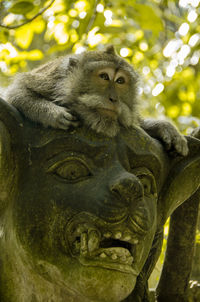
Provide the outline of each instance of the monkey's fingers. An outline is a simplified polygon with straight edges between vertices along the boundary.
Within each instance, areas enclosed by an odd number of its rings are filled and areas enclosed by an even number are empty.
[[[172,139],[171,134],[168,130],[168,128],[161,127],[159,132],[160,132],[158,136],[163,142],[165,145],[166,150],[170,150],[172,146]]]
[[[75,128],[80,126],[80,122],[78,121],[71,121],[70,123],[70,127],[71,126]]]
[[[179,133],[177,129],[171,124],[167,122],[164,122],[160,125],[158,133],[158,137],[162,140],[165,145],[165,147],[167,150],[171,150],[175,149],[176,152],[184,156],[186,156],[188,153],[188,148],[187,141],[183,135]]]
[[[80,125],[79,121],[70,121],[63,116],[63,117],[59,119],[58,124],[57,124],[59,129],[67,130],[71,127],[74,127],[75,128],[79,126]]]
[[[200,127],[197,127],[199,128],[195,128],[192,132],[191,135],[195,137],[200,139]]]
[[[187,155],[189,151],[187,142],[186,138],[182,135],[178,133],[177,135],[174,135],[173,140],[173,142],[172,142],[175,149],[178,153],[184,156],[186,156]]]
[[[77,117],[71,113],[69,109],[65,108],[64,107],[65,112],[63,112],[63,115],[67,120],[72,121],[76,121],[77,119]]]
[[[52,113],[49,120],[51,122],[48,124],[54,128],[60,129],[67,130],[71,127],[75,127],[79,126],[79,121],[77,121],[75,116],[70,113],[68,109],[61,106],[56,106],[52,112]]]

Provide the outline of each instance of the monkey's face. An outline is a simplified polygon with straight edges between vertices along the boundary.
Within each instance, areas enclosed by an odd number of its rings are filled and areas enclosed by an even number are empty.
[[[102,116],[109,117],[114,120],[117,120],[121,113],[123,109],[123,103],[130,107],[131,107],[130,100],[123,97],[128,94],[130,87],[130,75],[123,70],[118,70],[113,67],[107,67],[105,68],[101,68],[96,70],[90,74],[90,79],[92,86],[94,86],[98,94],[101,95],[104,100],[102,103],[102,107],[97,108],[97,110]]]
[[[119,130],[121,125],[128,127],[134,124],[136,120],[137,114],[135,110],[136,104],[136,78],[126,69],[111,62],[110,63],[106,62],[90,62],[86,69],[83,71],[80,90],[80,94],[78,97],[78,101],[80,108],[78,113],[89,126],[96,131],[107,135],[111,137],[115,136]]]

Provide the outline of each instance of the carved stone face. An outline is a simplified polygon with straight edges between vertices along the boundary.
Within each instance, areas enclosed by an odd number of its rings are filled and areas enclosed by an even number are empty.
[[[71,133],[34,126],[27,121],[23,121],[15,109],[0,99],[0,265],[1,269],[0,280],[0,300],[8,302],[45,302],[118,302],[122,301],[143,299],[146,282],[153,269],[159,255],[162,234],[161,230],[166,220],[177,207],[191,196],[200,185],[200,140],[188,138],[190,152],[187,157],[169,157],[158,142],[149,137],[143,130],[138,128],[122,131],[119,137],[111,139],[99,136],[82,128]]]
[[[116,302],[124,300],[133,290],[138,276],[146,260],[150,250],[156,227],[156,188],[154,176],[150,170],[143,166],[132,169],[124,164],[119,158],[123,157],[125,163],[128,159],[125,149],[119,149],[117,141],[109,139],[98,137],[92,139],[84,133],[65,134],[61,130],[62,136],[53,136],[45,142],[37,136],[37,144],[30,146],[28,156],[22,159],[23,166],[19,180],[19,195],[14,205],[14,224],[19,242],[33,263],[34,268],[42,278],[58,286],[63,292],[60,301],[75,301]]]

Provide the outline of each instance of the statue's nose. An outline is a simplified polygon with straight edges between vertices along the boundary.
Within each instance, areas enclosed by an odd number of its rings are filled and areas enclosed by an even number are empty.
[[[143,197],[143,189],[141,184],[136,176],[127,172],[124,172],[124,173],[117,177],[113,180],[110,183],[110,190],[113,195],[117,196],[118,200],[119,199],[128,206],[134,205],[135,206]]]

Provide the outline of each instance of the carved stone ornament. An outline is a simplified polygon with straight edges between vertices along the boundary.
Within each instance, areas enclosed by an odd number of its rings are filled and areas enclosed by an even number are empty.
[[[112,139],[98,135],[90,130],[83,127],[69,132],[61,130],[47,129],[23,119],[15,108],[0,99],[0,267],[0,302],[115,302],[126,301],[141,301],[146,283],[158,258],[162,241],[162,231],[164,223],[171,213],[198,189],[200,182],[200,142],[197,138],[187,137],[190,151],[187,157],[167,154],[159,142],[149,136],[140,128],[123,131],[117,137]]]

